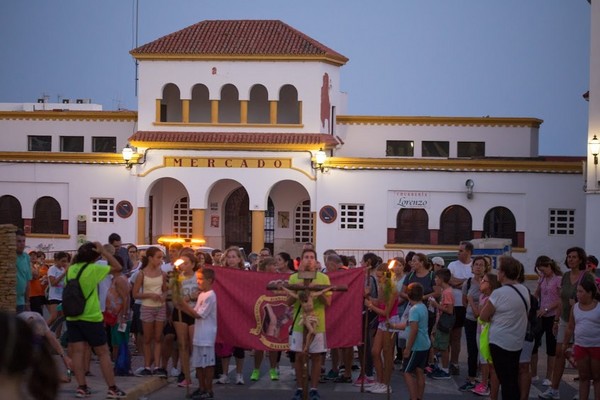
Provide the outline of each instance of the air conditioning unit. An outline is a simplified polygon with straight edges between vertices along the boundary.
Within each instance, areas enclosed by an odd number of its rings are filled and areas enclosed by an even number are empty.
[[[84,99],[76,99],[76,104],[82,104],[84,103]]]
[[[44,103],[46,102],[44,98],[38,98],[37,101],[37,103]]]
[[[68,104],[70,103],[70,99],[62,99],[62,103],[64,104]]]

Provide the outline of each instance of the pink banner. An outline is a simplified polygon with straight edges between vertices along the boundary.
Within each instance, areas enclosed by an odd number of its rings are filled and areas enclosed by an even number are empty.
[[[287,281],[289,275],[248,271],[225,268],[215,268],[216,278],[213,288],[217,296],[217,308],[218,321],[217,342],[248,349],[267,350],[288,350],[288,332],[293,319],[292,308],[286,305],[287,296],[284,292],[267,290],[267,285]],[[363,290],[365,279],[365,270],[361,268],[347,270],[342,270],[328,274],[332,285],[343,285],[348,287],[347,291],[333,291],[331,306],[326,309],[326,337],[329,348],[349,347],[361,343]]]

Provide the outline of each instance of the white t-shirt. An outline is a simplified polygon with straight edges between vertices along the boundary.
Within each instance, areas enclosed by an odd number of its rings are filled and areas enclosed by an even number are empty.
[[[491,320],[489,335],[489,342],[509,351],[517,351],[522,349],[527,327],[528,317],[524,302],[514,289],[505,285],[493,291],[488,300],[496,308]],[[512,286],[519,291],[527,303],[527,311],[530,306],[530,296],[527,288],[520,284],[516,284]]]
[[[109,273],[98,285],[98,294],[100,305],[101,311],[104,312],[106,308],[106,300],[110,287],[112,283],[113,276]],[[95,262],[96,264],[105,265],[109,265],[106,259],[102,259]]]
[[[448,268],[454,278],[464,280],[473,277],[472,270],[472,262],[465,264],[459,260],[455,260],[448,265]],[[463,306],[462,295],[462,288],[454,288],[452,289],[454,300],[454,307]]]
[[[64,277],[60,281],[56,282],[56,286],[51,284],[50,280],[48,280],[49,284],[48,297],[49,300],[58,300],[62,301],[62,295],[65,283]],[[48,271],[48,277],[52,277],[57,278],[65,272],[65,268],[60,268],[56,265],[52,265]]]
[[[600,347],[600,339],[598,335],[600,331],[600,303],[593,309],[586,311],[580,309],[579,303],[576,303],[573,308],[573,312],[575,320],[574,341],[575,344],[582,347]]]
[[[215,344],[217,331],[217,300],[216,295],[213,290],[208,290],[210,291],[200,293],[194,308],[201,318],[196,319],[195,322],[193,345],[198,346],[214,346]]]

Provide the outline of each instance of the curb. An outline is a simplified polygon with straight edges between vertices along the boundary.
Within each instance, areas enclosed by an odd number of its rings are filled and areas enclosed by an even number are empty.
[[[129,400],[138,400],[142,396],[149,394],[158,390],[168,385],[168,380],[164,378],[154,377],[143,382],[128,389],[126,399]]]

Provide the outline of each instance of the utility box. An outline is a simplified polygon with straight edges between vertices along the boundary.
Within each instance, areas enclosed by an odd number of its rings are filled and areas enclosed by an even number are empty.
[[[491,258],[492,262],[492,268],[495,269],[499,266],[499,258],[502,256],[512,256],[512,239],[496,238],[483,238],[481,239],[474,239],[470,240],[474,247],[472,255],[475,256],[487,256]]]

